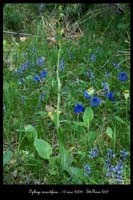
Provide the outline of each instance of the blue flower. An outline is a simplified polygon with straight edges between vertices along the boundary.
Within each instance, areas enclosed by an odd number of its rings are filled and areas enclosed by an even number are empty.
[[[87,175],[92,173],[92,171],[89,165],[87,163],[84,167],[85,175],[86,177]]]
[[[40,77],[37,75],[36,74],[33,78],[34,81],[39,82],[40,82]]]
[[[112,63],[115,68],[118,69],[121,67],[120,65],[116,63]]]
[[[87,75],[90,79],[91,78],[93,77],[93,74],[91,70],[88,70]]]
[[[94,62],[96,61],[96,55],[95,54],[91,54],[90,59],[93,63]]]
[[[104,93],[105,92],[109,90],[109,85],[104,81],[102,83]]]
[[[89,153],[89,158],[93,159],[94,158],[98,156],[98,150],[99,149],[96,148],[92,149]]]
[[[96,107],[100,104],[101,100],[101,99],[97,97],[93,97],[91,100],[90,104],[92,105],[90,106]]]
[[[43,57],[39,58],[37,60],[37,65],[40,66],[44,65],[44,62],[45,58]]]
[[[47,72],[45,71],[41,71],[40,73],[40,77],[43,78],[45,78],[47,74]]]
[[[121,150],[120,153],[122,160],[125,160],[129,153],[127,151],[123,150]]]
[[[85,91],[84,94],[84,98],[85,96],[88,100],[89,99],[92,97],[88,94],[88,91]]]
[[[123,167],[122,163],[118,163],[115,167],[115,169],[118,174],[122,174]]]
[[[30,62],[30,61],[25,62],[27,63],[22,64],[18,70],[19,73],[23,73],[28,66],[29,66]]]
[[[128,75],[124,72],[120,72],[120,74],[118,76],[119,80],[122,81],[126,81],[128,79]]]
[[[82,104],[77,103],[75,107],[74,106],[74,110],[77,114],[78,113],[84,112],[85,109]]]
[[[64,68],[64,59],[61,59],[60,64],[60,69],[63,70]]]
[[[40,96],[40,101],[43,101],[44,99],[45,94],[43,93],[41,93]]]
[[[114,96],[113,92],[109,91],[111,92],[108,92],[106,96],[109,100],[114,101]]]
[[[106,159],[105,162],[107,166],[110,166],[110,159]]]
[[[107,153],[108,157],[115,158],[115,154],[114,154],[112,149],[108,148]]]

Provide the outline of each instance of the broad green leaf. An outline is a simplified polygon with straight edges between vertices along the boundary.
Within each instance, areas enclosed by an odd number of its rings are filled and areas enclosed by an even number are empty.
[[[83,169],[82,169],[75,167],[69,167],[67,170],[68,173],[74,178],[75,178],[80,181],[84,182],[85,180],[84,172]]]
[[[3,166],[5,166],[11,159],[13,155],[14,154],[10,151],[6,151],[3,155]]]
[[[29,124],[30,125],[26,125],[24,128],[26,136],[29,141],[32,141],[38,137],[37,131],[36,130],[33,126]]]
[[[47,142],[41,139],[35,139],[34,142],[34,146],[39,155],[44,159],[50,159],[50,155],[52,154],[52,149],[51,145]]]
[[[69,168],[71,165],[73,161],[73,157],[70,152],[63,148],[61,154],[61,162],[62,168],[63,170]]]
[[[84,112],[83,116],[83,120],[85,124],[89,126],[90,122],[92,121],[94,117],[93,110],[89,107],[87,107]]]
[[[86,125],[86,123],[82,122],[80,122],[74,121],[73,124],[78,126],[82,126],[85,127]]]
[[[113,133],[112,129],[109,127],[107,127],[106,132],[108,136],[112,139]]]
[[[88,135],[88,139],[90,143],[94,142],[94,141],[96,137],[96,133],[92,131],[89,131]]]

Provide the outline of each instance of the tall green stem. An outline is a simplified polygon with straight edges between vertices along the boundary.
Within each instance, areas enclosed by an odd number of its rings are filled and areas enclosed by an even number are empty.
[[[58,65],[60,65],[60,61],[62,45],[62,33],[63,29],[61,27],[61,20],[63,15],[62,12],[62,8],[63,7],[59,6],[59,17],[58,32],[59,40],[58,40],[59,42],[58,43],[59,47],[57,61],[57,71],[56,75],[57,79],[57,104],[56,121],[56,126],[57,132],[59,143],[59,148],[61,163],[61,174],[63,173],[64,167],[64,149],[65,151],[64,142],[64,136],[62,131],[60,127],[60,121],[59,117],[60,113],[59,114],[60,108],[61,92],[61,83],[59,73],[60,66]]]

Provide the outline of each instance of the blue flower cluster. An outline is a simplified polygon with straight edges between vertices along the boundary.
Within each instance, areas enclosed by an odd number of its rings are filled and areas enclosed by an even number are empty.
[[[63,70],[64,68],[64,59],[61,59],[60,62],[60,69]]]
[[[116,156],[113,152],[113,150],[112,149],[108,149],[107,152],[107,156],[108,156],[105,162],[106,163],[107,171],[106,176],[110,178],[114,183],[122,184],[123,182],[123,176],[124,162],[126,159],[128,155],[128,152],[124,151],[126,150],[121,150],[120,153],[120,159],[116,161],[115,160],[115,165],[112,163],[114,163],[114,159],[112,159],[116,157]]]
[[[47,74],[47,72],[45,71],[41,71],[40,73],[40,77],[39,75],[35,75],[33,78],[34,81],[36,82],[40,82],[42,77],[43,80],[46,76]]]
[[[98,155],[98,150],[99,149],[95,148],[90,151],[89,152],[89,158],[91,158],[92,159],[97,157]]]
[[[90,104],[92,107],[96,107],[101,103],[101,99],[96,96],[92,97],[94,92],[93,88],[92,90],[91,88],[90,92],[86,90],[85,92],[84,90],[84,97],[91,100],[90,103]]]
[[[30,61],[25,62],[27,63],[22,64],[18,70],[16,71],[19,73],[23,73],[26,69],[27,68],[30,66]]]
[[[90,168],[89,164],[86,164],[84,167],[84,175],[87,176],[91,174],[92,172],[91,168]]]

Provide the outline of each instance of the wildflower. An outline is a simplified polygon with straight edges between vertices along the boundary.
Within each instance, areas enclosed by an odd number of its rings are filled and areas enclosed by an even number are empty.
[[[115,158],[115,154],[114,154],[112,149],[108,148],[107,153],[108,157],[113,158]]]
[[[113,92],[109,91],[111,92],[108,92],[106,96],[109,100],[114,101],[114,96]]]
[[[105,161],[107,166],[107,171],[106,176],[110,177],[115,183],[117,182],[118,184],[123,183],[123,175],[124,161],[128,154],[129,153],[124,150],[121,150],[120,152],[120,156],[121,156],[119,160],[117,161],[116,165],[112,165],[111,162],[111,160],[110,159],[115,157],[115,155],[113,153],[112,149],[109,148],[107,151],[107,154],[109,158]]]
[[[89,88],[88,89],[88,93],[90,96],[94,94],[95,90],[91,87]]]
[[[125,99],[128,99],[129,97],[129,90],[125,90],[121,93],[124,95]]]
[[[41,71],[40,73],[40,77],[43,78],[45,78],[47,74],[47,72],[45,71]]]
[[[43,93],[41,93],[40,96],[40,101],[43,101],[44,99],[45,94]]]
[[[37,75],[36,74],[33,78],[34,81],[39,82],[40,82],[40,77]]]
[[[25,37],[21,37],[19,38],[21,42],[25,42],[27,38]]]
[[[128,75],[124,72],[120,72],[120,74],[118,76],[119,80],[122,81],[126,81],[128,79]]]
[[[98,150],[99,149],[96,148],[92,149],[89,153],[89,158],[93,159],[93,158],[97,157],[98,153]]]
[[[24,58],[26,58],[28,54],[27,52],[24,52],[23,55]]]
[[[44,57],[40,57],[39,59],[38,57],[37,64],[39,66],[45,65],[44,64],[45,58]]]
[[[58,110],[58,114],[61,114],[63,112],[59,111]],[[57,110],[54,111],[57,113]]]
[[[91,100],[90,104],[92,105],[90,106],[96,107],[100,104],[101,100],[101,99],[97,97],[93,97]]]
[[[120,151],[121,159],[124,160],[125,160],[129,153],[127,151],[123,150]]]
[[[110,166],[110,159],[106,159],[105,162],[107,166]]]
[[[104,81],[102,83],[104,93],[105,92],[109,91],[109,85]]]
[[[88,100],[89,99],[92,97],[88,94],[88,91],[85,91],[84,94],[84,98],[85,96]]]
[[[54,116],[52,112],[48,112],[48,115],[53,122],[54,120]]]
[[[122,174],[123,166],[121,162],[119,162],[115,167],[115,169],[118,174]]]
[[[63,70],[64,68],[64,59],[61,59],[60,64],[60,69]]]
[[[84,167],[85,174],[83,175],[87,176],[87,175],[92,173],[92,171],[89,165],[87,163]]]
[[[78,103],[77,103],[74,108],[74,110],[77,114],[78,113],[84,112],[85,109],[83,105]]]
[[[112,63],[115,68],[118,69],[121,67],[120,65],[116,63]]]
[[[94,62],[96,61],[96,57],[95,54],[91,54],[90,59],[93,63]]]
[[[91,78],[93,77],[93,74],[91,70],[88,70],[87,75],[90,79]]]
[[[115,172],[116,171],[114,166],[112,165],[108,167],[108,170],[111,172]]]
[[[30,62],[28,60],[26,63],[22,64],[18,70],[19,73],[23,73],[28,66],[29,66]]]

